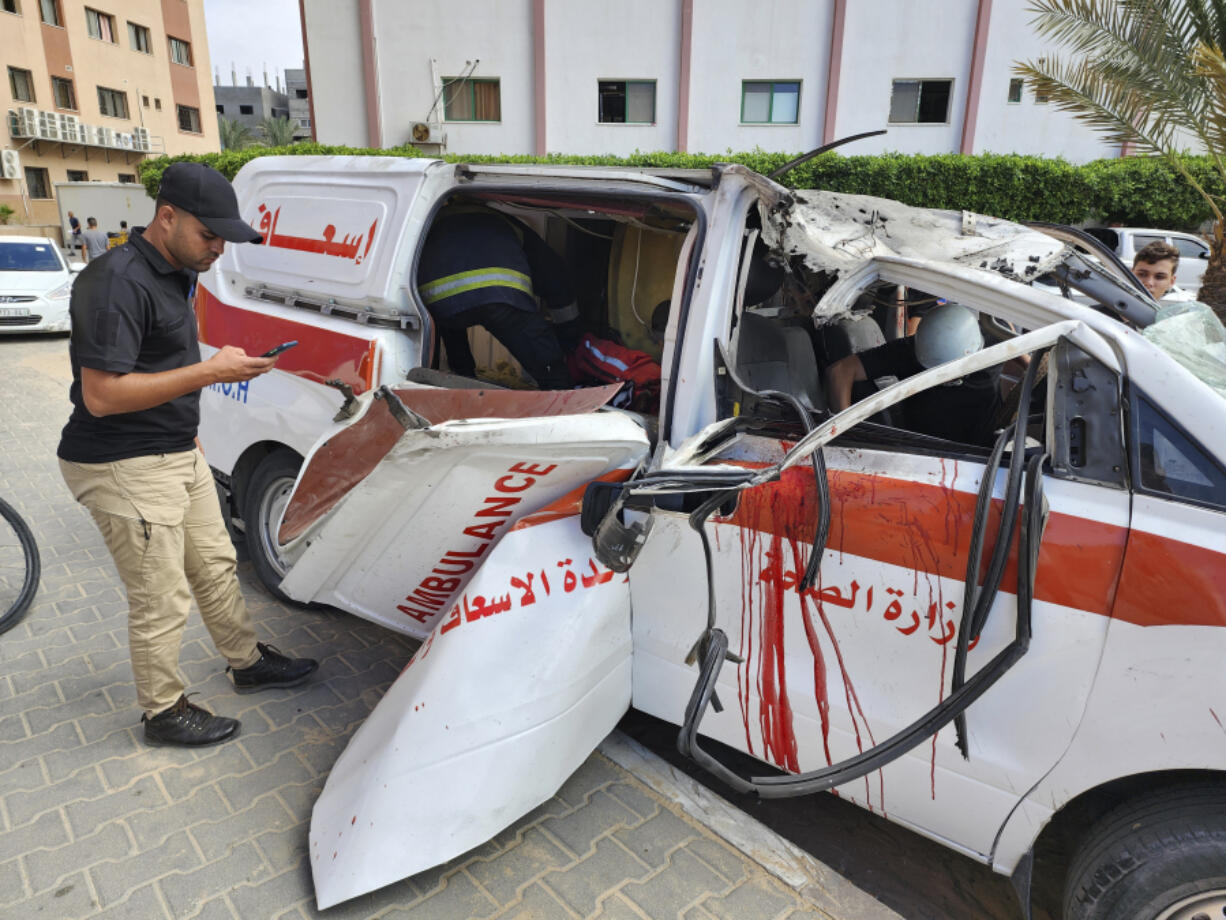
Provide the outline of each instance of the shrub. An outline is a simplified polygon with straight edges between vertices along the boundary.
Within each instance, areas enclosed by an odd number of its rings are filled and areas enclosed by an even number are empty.
[[[818,189],[891,198],[916,206],[977,212],[1010,219],[1072,224],[1114,220],[1127,225],[1193,229],[1210,215],[1203,199],[1163,159],[1147,157],[1128,157],[1076,165],[1060,159],[1018,155],[913,155],[894,153],[866,156],[846,156],[830,151],[781,176],[780,183],[797,189]],[[623,157],[608,155],[445,155],[447,162],[613,166],[679,169],[707,169],[718,163],[738,163],[765,175],[793,159],[792,155],[757,150],[723,155],[639,152]],[[253,157],[273,155],[354,155],[415,156],[418,152],[410,146],[383,149],[343,147],[304,142],[285,147],[260,147],[146,160],[138,168],[149,195],[155,195],[163,169],[174,161],[191,160],[208,163],[231,179]],[[1186,157],[1189,170],[1213,194],[1226,195],[1207,157]]]

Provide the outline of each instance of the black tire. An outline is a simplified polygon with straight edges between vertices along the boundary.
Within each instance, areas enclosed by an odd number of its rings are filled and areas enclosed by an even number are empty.
[[[1133,800],[1115,809],[1094,825],[1078,847],[1068,873],[1064,896],[1064,920],[1193,920],[1226,918],[1226,782],[1207,782],[1166,789]]]
[[[0,634],[15,626],[31,604],[37,592],[41,570],[41,561],[34,536],[26,523],[12,506],[0,498]]]
[[[302,458],[290,449],[280,448],[267,455],[257,466],[246,486],[243,498],[243,518],[248,555],[262,584],[280,601],[297,606],[304,606],[286,595],[278,588],[287,570],[277,551],[274,528],[278,527],[292,488],[302,464]]]

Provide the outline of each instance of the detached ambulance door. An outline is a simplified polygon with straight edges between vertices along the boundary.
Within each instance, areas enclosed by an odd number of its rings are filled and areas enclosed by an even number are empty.
[[[1012,654],[998,678],[966,711],[968,758],[958,750],[954,725],[916,732],[925,716],[951,698],[965,581],[985,452],[893,429],[855,430],[864,415],[896,400],[926,372],[854,406],[817,429],[840,439],[825,450],[831,515],[824,557],[812,588],[799,592],[817,529],[820,507],[814,469],[804,462],[787,468],[777,480],[746,489],[707,521],[716,627],[726,635],[731,658],[723,663],[714,686],[722,712],[711,706],[702,716],[699,732],[795,775],[881,754],[873,769],[837,786],[837,793],[972,853],[989,854],[997,830],[1026,791],[1060,758],[1079,722],[1101,652],[1127,533],[1128,510],[1117,371],[1064,340],[1048,357],[1046,424],[1041,401],[1033,409],[1027,453],[1046,452],[1041,485],[1050,511],[1039,545],[1029,650],[1014,649],[1018,620],[1016,542],[982,633],[966,658],[966,681]],[[699,677],[693,653],[707,626],[708,571],[701,542],[685,513],[655,508],[645,546],[631,568],[635,655],[633,706],[680,725]],[[796,457],[780,439],[744,434],[706,464],[757,471]],[[990,560],[1006,490],[1008,455],[994,482],[983,560]],[[981,359],[1011,345],[1007,342],[971,357]],[[1078,326],[1080,338],[1102,340]]]
[[[383,389],[357,422],[331,436],[308,457],[281,525],[292,566],[281,588],[297,600],[325,602],[425,640],[336,762],[312,814],[310,853],[318,905],[322,909],[448,860],[485,841],[552,795],[625,714],[631,693],[630,603],[626,577],[598,564],[578,522],[582,492],[591,480],[623,481],[646,455],[648,441],[643,425],[628,413],[597,410],[620,386],[569,391],[447,390],[432,387]]]

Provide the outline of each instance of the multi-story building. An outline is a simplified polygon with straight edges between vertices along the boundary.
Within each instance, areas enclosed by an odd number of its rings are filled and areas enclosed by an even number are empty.
[[[59,228],[60,218],[54,198],[56,183],[68,181],[137,182],[136,163],[149,154],[218,151],[217,121],[201,114],[214,111],[203,0],[9,0],[0,0],[0,59],[6,71],[0,101],[5,120],[0,132],[0,204],[10,205],[18,221],[34,227]]]
[[[305,68],[285,69],[286,92],[289,102],[289,117],[296,123],[295,140],[310,139],[312,134],[311,106]]]
[[[214,85],[213,90],[218,117],[234,121],[246,126],[255,138],[262,139],[264,135],[263,121],[267,118],[281,118],[290,116],[290,106],[287,94],[266,85],[257,87],[248,75],[246,85]]]
[[[1041,57],[1046,49],[1029,24],[1033,15],[1020,0],[669,0],[469,0],[461,17],[447,0],[299,0],[318,142],[392,147],[410,140],[459,153],[616,154],[656,150],[719,153],[729,150],[805,151],[833,139],[885,127],[889,133],[845,148],[848,154],[894,150],[911,153],[980,152],[1045,154],[1081,162],[1121,152],[1036,94],[1011,72],[1016,60]]]

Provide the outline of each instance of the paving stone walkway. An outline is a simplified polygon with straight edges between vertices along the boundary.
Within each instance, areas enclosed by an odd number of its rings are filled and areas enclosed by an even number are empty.
[[[66,339],[0,336],[0,494],[17,506],[36,532],[43,559],[42,589],[25,620],[0,638],[0,918],[242,918],[610,918],[681,918],[699,920],[836,916],[793,886],[788,885],[597,751],[553,798],[492,840],[452,862],[321,913],[315,907],[306,849],[310,811],[338,754],[412,654],[414,643],[344,613],[291,609],[264,594],[248,564],[239,567],[245,594],[263,639],[292,654],[316,657],[323,662],[315,680],[304,688],[237,697],[196,613],[184,636],[181,663],[199,703],[242,721],[242,735],[232,742],[198,751],[148,747],[142,744],[127,649],[126,604],[108,553],[86,512],[74,503],[59,477],[53,451],[68,411]]]

